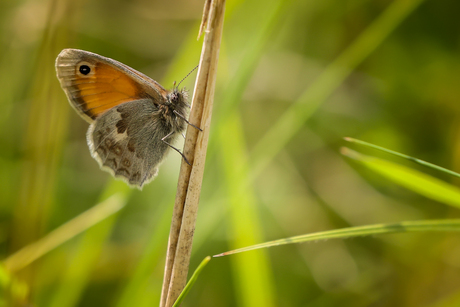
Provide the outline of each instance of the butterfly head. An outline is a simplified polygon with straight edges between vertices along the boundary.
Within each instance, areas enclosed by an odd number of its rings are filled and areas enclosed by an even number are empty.
[[[176,110],[176,111],[181,113],[182,114],[186,114],[186,108],[189,106],[187,102],[188,98],[188,95],[186,90],[185,89],[179,90],[178,88],[174,87],[167,95],[166,99],[166,103],[171,110]]]
[[[179,132],[183,131],[185,128],[185,124],[184,120],[187,116],[187,110],[189,106],[187,102],[188,97],[187,93],[184,89],[180,90],[175,86],[166,96],[166,100],[162,108],[160,105],[160,111],[164,114],[164,118],[169,122],[169,125],[173,127],[173,129]]]

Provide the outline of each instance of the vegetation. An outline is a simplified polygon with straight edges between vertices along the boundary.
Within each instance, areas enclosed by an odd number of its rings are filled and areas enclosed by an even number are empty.
[[[338,229],[371,225],[373,235],[281,246],[212,259],[201,272],[181,306],[418,306],[460,306],[459,232],[419,230],[456,230],[459,200],[456,177],[416,164],[412,161],[344,140],[344,136],[359,139],[459,172],[460,168],[459,105],[460,45],[459,1],[398,0],[302,1],[280,0],[227,1],[213,118],[191,264],[193,270],[206,256],[273,240]],[[0,1],[0,205],[1,305],[29,302],[36,306],[157,306],[160,298],[167,242],[181,156],[171,151],[156,179],[141,191],[133,190],[101,171],[89,153],[84,136],[88,125],[70,107],[54,73],[54,59],[63,48],[79,48],[116,59],[154,78],[169,89],[198,65],[201,43],[196,40],[203,3],[195,1],[56,1]],[[379,225],[404,225],[406,233],[384,234]],[[182,82],[192,93],[195,73]],[[345,146],[360,152],[340,151]]]

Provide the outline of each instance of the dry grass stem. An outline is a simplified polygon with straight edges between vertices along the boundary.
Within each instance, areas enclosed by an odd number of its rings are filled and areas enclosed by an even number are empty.
[[[222,33],[224,12],[225,0],[212,0],[209,9],[205,8],[207,21],[202,23],[207,25],[192,103],[192,108],[189,121],[202,129],[202,133],[191,126],[188,126],[184,148],[184,154],[192,166],[182,161],[169,239],[161,300],[160,306],[172,306],[186,284],[189,263],[190,259],[193,236],[204,169],[211,117],[218,58]]]

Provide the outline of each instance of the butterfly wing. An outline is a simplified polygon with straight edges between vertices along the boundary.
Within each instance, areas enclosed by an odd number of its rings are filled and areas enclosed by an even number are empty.
[[[56,60],[56,69],[58,78],[71,104],[83,119],[91,123],[99,116],[108,110],[116,106],[129,101],[147,98],[162,103],[165,99],[167,92],[162,86],[155,81],[141,73],[117,61],[86,51],[75,49],[64,49],[58,56]]]
[[[87,134],[87,140],[92,155],[103,169],[108,171],[114,176],[122,179],[131,185],[141,188],[146,183],[154,179],[158,171],[159,166],[168,149],[168,145],[160,140],[171,132],[171,128],[164,124],[155,114],[158,114],[158,108],[148,98],[124,103],[105,112],[91,124]],[[166,141],[171,142],[178,133],[174,133]]]

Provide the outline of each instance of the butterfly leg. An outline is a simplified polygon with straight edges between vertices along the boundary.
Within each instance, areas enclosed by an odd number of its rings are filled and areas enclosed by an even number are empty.
[[[176,151],[180,154],[187,164],[191,166],[191,165],[183,153],[178,149],[173,146],[164,139],[166,139],[171,136],[174,132],[175,131],[172,131],[160,140]]]
[[[202,129],[189,122],[185,117],[175,110],[173,112],[179,117],[185,121],[186,123],[195,128],[199,130],[199,131],[203,131]]]

